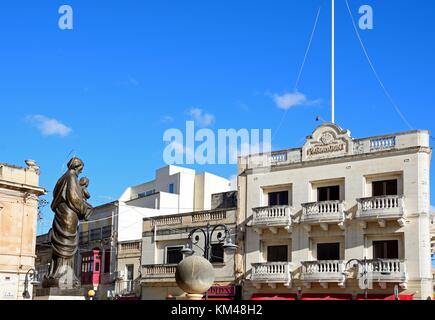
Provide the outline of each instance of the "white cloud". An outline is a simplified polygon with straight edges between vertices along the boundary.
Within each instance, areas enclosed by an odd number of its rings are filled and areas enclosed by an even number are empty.
[[[295,92],[288,92],[281,95],[277,94],[273,94],[272,97],[274,100],[278,108],[282,109],[287,110],[293,107],[305,105],[311,105],[316,104],[320,101],[318,100],[309,100],[306,96],[306,95],[297,91],[293,91]]]
[[[189,110],[189,114],[198,126],[202,127],[206,127],[211,125],[213,124],[215,120],[215,116],[213,114],[207,113],[203,110],[198,108],[193,108]]]
[[[43,115],[29,115],[26,119],[29,123],[37,128],[44,136],[57,135],[63,137],[68,136],[72,131],[72,129],[68,127],[59,121],[55,119],[49,118]]]

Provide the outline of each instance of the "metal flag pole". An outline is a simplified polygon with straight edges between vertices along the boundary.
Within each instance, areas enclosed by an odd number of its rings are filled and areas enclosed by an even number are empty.
[[[335,0],[332,0],[332,30],[331,58],[331,102],[332,106],[331,113],[332,120],[330,121],[335,124]]]

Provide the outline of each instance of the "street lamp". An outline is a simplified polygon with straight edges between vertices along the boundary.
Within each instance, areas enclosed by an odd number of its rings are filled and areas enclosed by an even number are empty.
[[[180,251],[186,255],[191,255],[195,253],[193,249],[193,245],[198,247],[204,252],[203,257],[210,261],[212,257],[211,250],[212,240],[215,233],[216,232],[221,229],[224,229],[224,235],[220,231],[217,235],[217,239],[219,244],[224,242],[226,243],[222,246],[224,250],[231,252],[237,251],[237,245],[233,244],[231,238],[231,234],[229,228],[225,225],[221,224],[217,225],[212,228],[209,223],[205,229],[201,228],[197,228],[191,231],[188,237],[189,241],[187,246]],[[194,239],[193,237],[195,233],[201,233],[204,237],[204,248],[199,247],[198,244],[202,238],[197,234]]]
[[[213,229],[209,223],[206,228],[197,228],[191,231],[188,236],[189,242],[187,246],[180,251],[185,255],[192,255],[196,252],[192,249],[194,245],[201,249],[204,253],[203,256],[207,261],[211,262],[212,255],[211,250],[213,237],[217,231],[218,232],[216,236],[219,244],[226,243],[222,246],[225,251],[234,252],[237,250],[238,246],[232,243],[230,229],[225,225],[221,224],[213,227]],[[202,249],[198,244],[201,240],[200,234],[202,234],[204,238],[204,246]],[[208,291],[206,294],[206,301],[208,298]],[[224,233],[222,233],[222,228],[223,230]],[[197,235],[194,237],[195,233]]]
[[[363,260],[359,259],[352,259],[347,262],[346,267],[346,271],[352,262],[356,262],[360,265],[364,265],[364,270],[362,274],[363,275],[364,283],[364,292],[365,300],[368,300],[368,292],[369,288],[368,279],[368,262],[367,257],[363,257],[365,258]],[[370,260],[373,261],[382,262],[382,259],[374,259]],[[384,272],[381,273],[384,274],[388,274],[390,273]]]
[[[40,283],[37,279],[37,272],[35,269],[31,268],[32,269],[29,269],[25,276],[24,289],[23,294],[22,294],[24,299],[30,299],[31,297],[28,289],[29,283],[29,281],[31,285],[39,285]]]

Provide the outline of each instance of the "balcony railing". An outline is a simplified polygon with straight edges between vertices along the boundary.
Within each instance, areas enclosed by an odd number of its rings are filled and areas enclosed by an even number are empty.
[[[396,195],[394,196],[385,196],[357,199],[358,207],[357,218],[364,220],[374,220],[395,219],[399,220],[404,218],[405,212],[405,208],[404,197]],[[402,224],[403,220],[398,223]]]
[[[116,282],[115,291],[115,295],[120,296],[127,296],[136,295],[137,292],[139,287],[139,282],[134,280],[130,280],[126,281],[120,281]]]
[[[301,223],[312,224],[321,224],[323,228],[327,228],[327,223],[337,223],[340,227],[344,227],[345,213],[345,203],[342,201],[324,201],[322,202],[317,202],[302,204],[303,210],[302,212]]]
[[[395,136],[391,136],[389,137],[382,137],[370,140],[370,149],[373,151],[381,150],[386,149],[392,148],[396,146],[396,138]]]
[[[292,208],[289,206],[273,206],[269,207],[253,208],[253,218],[252,225],[253,227],[261,230],[261,228],[270,228],[273,233],[276,233],[276,228],[281,227],[286,228],[288,231],[292,224]]]
[[[199,222],[216,221],[225,220],[227,216],[227,211],[225,210],[220,210],[222,211],[206,212],[196,213],[192,214],[192,222]]]
[[[369,281],[381,283],[398,283],[402,285],[402,286],[406,286],[407,280],[406,264],[404,261],[396,259],[378,259],[376,260],[367,260],[365,266],[362,260],[358,266],[358,278],[361,280],[365,275],[365,271],[367,271],[367,278]]]
[[[168,217],[163,217],[157,218],[152,220],[152,225],[155,226],[161,226],[182,224],[182,216],[170,216]]]
[[[301,279],[308,287],[313,283],[319,283],[326,288],[328,283],[338,283],[339,286],[343,286],[346,280],[345,265],[344,261],[335,260],[329,261],[316,261],[302,262],[302,268]]]
[[[273,287],[277,284],[282,284],[285,286],[291,286],[292,277],[291,272],[291,263],[257,263],[252,265],[252,270],[251,281],[258,286],[262,284],[268,284]]]
[[[160,279],[175,278],[176,269],[177,265],[167,264],[165,265],[146,265],[142,266],[142,278],[143,280],[156,279]]]

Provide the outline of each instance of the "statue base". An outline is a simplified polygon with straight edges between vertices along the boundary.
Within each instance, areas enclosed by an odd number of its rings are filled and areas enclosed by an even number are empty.
[[[86,289],[82,288],[76,289],[71,289],[49,288],[35,288],[35,294],[32,300],[67,300],[71,301],[76,300],[80,300],[82,301],[87,300],[87,294]]]
[[[79,289],[81,286],[80,282],[76,276],[74,270],[72,266],[68,264],[65,264],[60,266],[54,277],[52,276],[46,276],[43,278],[42,285],[43,288],[57,288],[61,290],[70,290]]]

